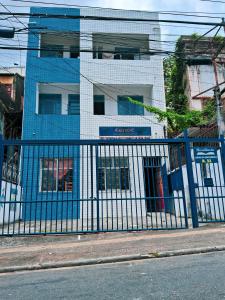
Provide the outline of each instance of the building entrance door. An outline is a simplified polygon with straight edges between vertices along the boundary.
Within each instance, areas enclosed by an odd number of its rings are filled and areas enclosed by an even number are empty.
[[[145,192],[146,206],[147,212],[159,212],[163,210],[164,208],[163,187],[161,172],[161,158],[159,157],[145,157],[144,159],[143,157],[144,171],[144,182]]]

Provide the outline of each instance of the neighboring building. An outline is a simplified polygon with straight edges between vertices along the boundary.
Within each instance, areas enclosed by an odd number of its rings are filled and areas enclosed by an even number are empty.
[[[183,58],[186,59],[186,66],[183,75],[183,82],[185,89],[185,93],[188,98],[188,102],[190,109],[202,110],[206,101],[213,98],[213,89],[210,90],[200,95],[197,95],[215,86],[216,85],[214,69],[212,63],[212,57],[218,52],[220,53],[217,58],[218,81],[221,83],[225,81],[225,54],[221,47],[221,43],[223,43],[222,38],[203,37],[199,38],[195,36],[181,36],[179,42],[183,49]],[[222,90],[225,86],[225,84],[220,86]]]
[[[37,13],[78,16],[82,15],[100,17],[146,18],[155,19],[155,22],[130,22],[49,18],[31,17],[28,44],[28,48],[36,48],[40,47],[40,51],[36,50],[28,51],[27,60],[24,110],[22,139],[33,140],[70,140],[118,138],[124,137],[133,138],[164,138],[164,123],[159,123],[157,118],[140,107],[132,104],[126,99],[128,95],[144,103],[165,109],[164,81],[162,55],[148,55],[152,49],[160,50],[160,30],[157,13],[91,8],[72,9],[64,8],[31,8],[31,13]],[[43,147],[38,154],[35,149],[28,159],[24,159],[23,170],[24,174],[28,173],[26,183],[24,180],[24,201],[52,200],[77,199],[89,199],[88,173],[89,169],[88,165],[83,166],[80,159],[89,155],[83,147],[62,147],[55,152],[46,153]],[[120,168],[116,165],[115,154],[107,166],[106,156],[101,161],[102,167],[98,174],[102,179],[102,185],[97,186],[101,192],[109,189],[115,194],[119,184],[124,193],[132,189],[129,183],[129,160],[125,157]],[[117,178],[110,188],[107,184],[107,169],[113,165]],[[148,159],[154,159],[160,169],[161,161],[156,154],[145,154],[143,161],[148,164]],[[79,217],[79,207],[69,209],[69,217]],[[33,209],[27,203],[26,218],[34,218]],[[81,172],[84,177],[83,182],[86,195],[80,195],[81,183]],[[51,214],[55,215],[57,211],[56,204],[51,204]],[[40,218],[39,213],[35,212],[35,218]],[[141,176],[144,181],[144,169]],[[67,214],[63,210],[62,215]],[[144,191],[144,182],[142,186]]]
[[[24,68],[4,68],[0,70],[0,114],[1,112],[0,121],[1,123],[0,128],[1,132],[5,138],[21,138],[22,124],[23,99],[24,97]]]

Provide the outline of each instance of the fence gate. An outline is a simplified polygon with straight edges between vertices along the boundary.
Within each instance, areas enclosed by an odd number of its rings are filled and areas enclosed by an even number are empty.
[[[183,185],[181,152],[183,144],[173,140],[166,140],[124,141],[120,140],[108,141],[15,141],[1,141],[0,148],[1,187],[0,202],[0,235],[53,234],[140,230],[187,228],[186,206]],[[179,188],[172,179],[177,176],[179,180]]]
[[[208,142],[206,138],[205,141],[201,141],[193,140],[191,149],[192,155],[192,165],[194,181],[194,185],[193,187],[196,199],[197,218],[199,223],[220,222],[225,222],[225,191],[224,154],[224,139],[218,139],[213,141],[209,141]]]

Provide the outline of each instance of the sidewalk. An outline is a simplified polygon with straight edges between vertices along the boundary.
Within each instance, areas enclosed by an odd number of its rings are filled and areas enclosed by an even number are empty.
[[[122,233],[105,233],[84,235],[42,236],[19,237],[7,238],[4,237],[0,238],[0,272],[12,270],[29,269],[36,266],[37,269],[51,267],[55,265],[62,265],[69,266],[71,262],[75,262],[82,261],[83,266],[88,259],[96,263],[100,260],[114,257],[114,261],[118,256],[118,261],[127,260],[133,256],[146,256],[151,254],[156,258],[160,252],[186,250],[190,251],[201,248],[205,251],[211,247],[217,246],[221,251],[225,245],[225,225],[210,225],[194,229],[175,231],[157,231]]]

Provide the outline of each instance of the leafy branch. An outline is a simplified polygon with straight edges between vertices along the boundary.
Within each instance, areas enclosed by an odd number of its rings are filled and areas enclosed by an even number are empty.
[[[178,113],[174,111],[175,110],[169,108],[165,111],[159,108],[149,105],[147,105],[130,97],[127,97],[128,101],[129,101],[133,104],[141,106],[147,111],[154,114],[157,118],[159,122],[166,121],[168,122],[169,127],[169,131],[176,132],[180,132],[188,128],[196,126],[202,126],[208,124],[215,116],[215,106],[213,101],[209,100],[205,107],[202,111],[190,110],[183,114]]]

